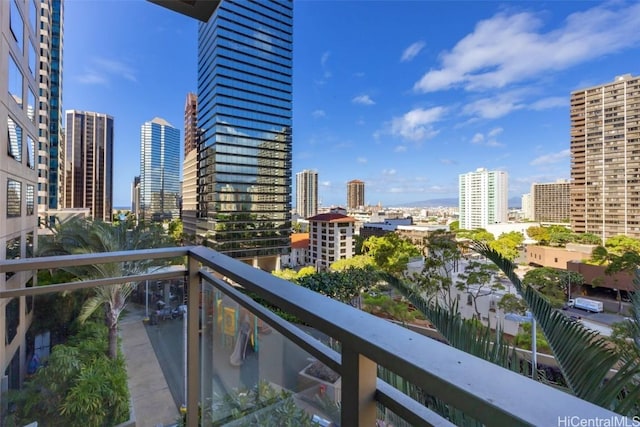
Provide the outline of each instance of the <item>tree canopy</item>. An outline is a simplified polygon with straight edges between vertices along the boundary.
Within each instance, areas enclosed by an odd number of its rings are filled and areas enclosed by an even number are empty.
[[[569,282],[573,286],[584,283],[584,279],[582,275],[576,272],[561,270],[549,267],[542,267],[528,271],[525,275],[522,281],[522,285],[530,286],[544,296],[552,306],[559,307],[563,305],[567,298]]]
[[[408,240],[402,238],[393,232],[380,237],[374,236],[367,239],[363,244],[363,253],[370,256],[378,267],[382,270],[390,274],[399,275],[404,272],[411,257],[419,256],[420,252],[416,246]]]

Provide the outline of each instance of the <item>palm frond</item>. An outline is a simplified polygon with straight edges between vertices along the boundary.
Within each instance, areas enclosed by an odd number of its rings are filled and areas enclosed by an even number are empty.
[[[628,362],[622,366],[612,378],[607,378],[619,363],[619,357],[610,347],[607,341],[595,332],[588,329],[579,323],[571,322],[561,313],[552,307],[547,300],[530,287],[525,287],[515,272],[514,264],[486,245],[480,242],[475,242],[470,245],[472,249],[486,257],[497,265],[511,281],[526,303],[544,334],[572,393],[595,404],[626,414],[625,409],[630,405],[621,398],[626,393],[637,393],[637,376],[640,372],[640,365],[637,360]]]

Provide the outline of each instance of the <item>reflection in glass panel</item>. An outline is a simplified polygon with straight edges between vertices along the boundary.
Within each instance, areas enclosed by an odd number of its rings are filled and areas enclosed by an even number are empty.
[[[29,231],[26,235],[25,248],[26,258],[31,258],[34,256],[33,247],[33,239],[34,233]]]
[[[27,143],[28,157],[27,162],[28,160],[28,165],[31,169],[35,169],[35,150],[34,141],[28,134],[27,137]]]
[[[25,301],[26,301],[25,310],[25,314],[30,314],[33,309],[33,296],[26,296]],[[26,282],[26,287],[32,287],[33,285],[33,278],[31,278]]]
[[[19,312],[19,298],[13,298],[7,305],[5,310],[5,324],[6,344],[10,343],[16,335],[19,324],[20,313]]]
[[[23,104],[23,97],[22,93],[23,85],[23,76],[12,56],[8,55],[9,60],[8,63],[8,91],[11,96],[21,108]]]
[[[21,215],[21,187],[20,182],[10,179],[8,179],[7,184],[7,217],[16,217]]]
[[[35,102],[36,104],[35,95],[29,88],[27,92],[28,96],[27,111],[27,115],[30,120],[35,123],[36,114],[36,107]]]
[[[30,17],[31,27],[33,31],[37,34],[38,24],[37,26],[38,16],[38,11],[35,2],[37,1],[35,0],[31,0],[29,8],[30,8]]]
[[[29,42],[29,67],[32,75],[35,77],[38,69],[38,59],[36,55],[36,51],[35,48],[31,42]]]
[[[16,161],[21,162],[22,160],[22,129],[11,117],[7,117],[7,129],[8,133],[7,137],[8,143],[8,152],[9,156],[13,157]]]
[[[11,1],[10,22],[10,28],[14,38],[19,48],[20,52],[22,52],[23,46],[23,34],[24,24],[17,5],[15,0]]]
[[[5,255],[7,260],[16,259],[20,259],[20,254],[21,238],[17,237],[12,239],[7,240],[6,245],[6,251]],[[8,279],[14,275],[14,272],[6,272],[6,278]]]
[[[34,213],[34,186],[30,184],[26,185],[26,215],[33,215]]]

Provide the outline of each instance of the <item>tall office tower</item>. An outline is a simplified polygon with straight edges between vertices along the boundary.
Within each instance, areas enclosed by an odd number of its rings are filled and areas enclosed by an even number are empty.
[[[113,118],[107,114],[74,110],[66,110],[66,148],[65,169],[66,179],[65,208],[89,208],[91,216],[95,219],[111,222],[112,218],[113,184],[113,165],[114,123]]]
[[[318,208],[318,175],[317,171],[309,170],[305,170],[296,174],[296,211],[301,218],[308,218],[317,214]]]
[[[131,185],[131,211],[137,219],[139,212],[140,194],[140,176],[135,176],[133,181]]]
[[[347,209],[357,209],[365,205],[365,182],[358,180],[352,180],[347,183]]]
[[[616,235],[625,235],[636,238],[640,237],[640,154],[640,78],[628,74],[616,77],[613,82],[571,92],[571,223],[573,231],[595,233],[604,239]]]
[[[140,193],[139,220],[148,221],[160,221],[179,217],[180,173],[180,132],[163,119],[157,117],[141,126]]]
[[[38,46],[39,58],[41,65],[38,72],[39,81],[37,110],[39,131],[38,144],[38,189],[37,194],[38,214],[43,221],[47,221],[48,211],[62,208],[64,201],[64,141],[62,135],[62,123],[63,119],[62,100],[63,40],[63,0],[45,0],[37,2],[39,11],[38,21]]]
[[[291,210],[292,98],[293,0],[221,1],[209,22],[199,24],[198,69],[198,126],[200,130],[198,206],[198,234],[206,237],[208,244],[233,257],[246,260],[268,271],[279,268],[281,255],[290,251]]]
[[[570,218],[570,182],[567,180],[559,180],[553,183],[533,183],[531,188],[533,215],[532,220],[542,222],[568,222]]]
[[[479,168],[474,172],[459,175],[459,220],[461,229],[470,229],[485,228],[490,224],[506,222],[508,217],[508,180],[507,173],[503,171],[489,171],[484,168]]]
[[[197,96],[193,93],[189,93],[186,98],[185,107],[184,138],[183,182],[182,183],[182,213],[183,229],[184,233],[191,235],[196,235],[197,211],[198,165],[197,161],[198,145],[197,108]]]
[[[37,234],[37,213],[35,201],[35,192],[38,185],[35,146],[38,136],[36,95],[38,91],[40,57],[36,55],[39,38],[38,29],[39,11],[34,1],[0,1],[0,94],[0,246],[6,248],[0,251],[0,260],[32,257]],[[0,300],[0,385],[1,401],[6,404],[4,393],[7,389],[18,389],[26,369],[28,345],[25,336],[33,317],[33,299],[26,296]],[[32,285],[32,272],[8,273],[0,273],[0,290],[17,289]]]
[[[532,220],[534,215],[533,212],[532,202],[532,198],[531,193],[526,193],[521,196],[521,207],[523,218],[524,219]]]

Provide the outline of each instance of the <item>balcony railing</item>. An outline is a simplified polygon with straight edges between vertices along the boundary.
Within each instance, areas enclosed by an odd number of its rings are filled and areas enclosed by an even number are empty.
[[[269,341],[263,342],[263,353],[258,376],[287,389],[292,382],[287,379],[293,358],[291,348],[323,363],[341,377],[341,393],[338,397],[341,426],[374,426],[382,408],[395,414],[411,425],[453,425],[449,421],[379,378],[377,374],[379,366],[386,368],[425,392],[485,425],[529,425],[540,426],[565,425],[572,416],[584,420],[623,419],[619,415],[560,391],[369,314],[286,281],[205,247],[185,247],[82,255],[37,258],[0,262],[0,272],[32,271],[84,265],[154,259],[187,258],[185,269],[121,277],[115,277],[37,287],[0,290],[0,298],[4,299],[88,288],[125,282],[184,278],[187,295],[200,298],[187,297],[187,313],[200,313],[200,318],[188,315],[186,330],[186,409],[202,407],[203,414],[215,391],[212,385],[212,375],[225,376],[220,360],[228,361],[232,345],[224,345],[224,327],[217,329],[224,321],[223,306],[228,306],[236,318],[228,321],[236,326],[233,333],[237,335],[237,313],[230,304],[276,331],[278,337],[277,351],[269,350]],[[338,352],[295,325],[286,321],[247,295],[251,294],[289,314],[340,345]],[[198,426],[198,411],[187,410],[187,426]]]

